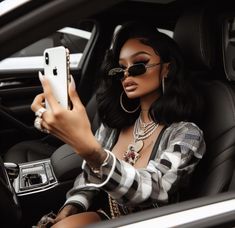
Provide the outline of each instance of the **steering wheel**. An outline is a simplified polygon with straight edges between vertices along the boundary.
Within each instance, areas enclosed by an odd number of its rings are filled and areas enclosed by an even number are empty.
[[[20,205],[15,191],[10,181],[3,162],[0,156],[0,199],[1,203],[0,204],[0,208],[1,224],[6,224],[8,228],[9,227],[17,226],[17,224],[19,224],[21,218],[21,214],[22,214]]]

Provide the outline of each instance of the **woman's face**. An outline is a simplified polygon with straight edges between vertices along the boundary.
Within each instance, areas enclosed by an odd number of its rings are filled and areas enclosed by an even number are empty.
[[[140,75],[134,77],[128,74],[126,70],[124,79],[121,81],[125,92],[130,99],[135,98],[148,96],[152,96],[156,99],[160,95],[157,89],[161,87],[161,83],[162,77],[167,75],[168,70],[165,64],[161,65],[157,65],[149,68],[147,68],[146,72]],[[127,69],[134,64],[143,63],[147,66],[151,64],[155,64],[160,63],[160,57],[154,52],[153,48],[140,42],[138,39],[130,39],[126,41],[121,49],[119,59],[119,64],[123,69]]]

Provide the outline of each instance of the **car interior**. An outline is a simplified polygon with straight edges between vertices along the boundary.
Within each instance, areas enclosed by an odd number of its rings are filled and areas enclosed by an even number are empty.
[[[185,15],[181,16],[176,25],[174,33],[174,38],[180,46],[184,54],[193,77],[197,77],[200,81],[198,87],[198,92],[202,93],[205,100],[205,104],[203,116],[201,123],[207,147],[207,151],[203,160],[199,164],[195,173],[194,179],[190,188],[190,198],[192,193],[196,196],[204,196],[218,193],[227,190],[233,173],[234,165],[234,155],[233,148],[234,142],[233,131],[235,122],[232,113],[234,106],[234,92],[230,83],[226,80],[226,76],[223,71],[222,58],[222,50],[218,43],[221,42],[215,34],[222,33],[221,28],[217,28],[214,24],[215,17],[212,12],[205,9],[195,8],[186,12]],[[185,31],[186,27],[191,29]],[[228,99],[229,96],[232,100]]]
[[[224,193],[233,192],[235,188],[235,177],[234,173],[235,161],[235,89],[234,85],[235,77],[234,44],[235,32],[235,9],[229,0],[215,2],[211,0],[203,1],[199,0],[153,1],[130,0],[126,1],[110,1],[106,0],[103,6],[99,6],[96,10],[92,8],[96,1],[91,1],[86,7],[88,14],[85,18],[79,4],[68,3],[68,7],[50,14],[51,7],[60,3],[29,3],[28,8],[32,10],[28,17],[36,18],[40,10],[45,21],[36,20],[37,30],[29,22],[28,39],[23,40],[13,36],[12,40],[16,45],[3,47],[1,59],[16,57],[17,46],[23,49],[35,42],[42,50],[48,46],[38,44],[39,41],[52,36],[52,46],[64,45],[69,47],[73,53],[83,53],[77,67],[71,68],[71,73],[74,77],[79,95],[86,108],[94,134],[99,125],[99,118],[96,108],[95,92],[99,76],[99,67],[102,61],[106,49],[110,48],[115,31],[123,23],[128,20],[139,19],[140,15],[145,20],[155,20],[157,28],[169,32],[178,44],[185,59],[190,79],[197,89],[197,93],[202,93],[205,105],[199,127],[203,130],[206,143],[206,153],[194,172],[189,186],[181,193],[179,206],[169,205],[130,215],[110,221],[101,222],[93,227],[115,227],[152,218],[208,202],[210,198],[203,198],[218,195],[218,202],[229,196],[219,196]],[[38,70],[43,70],[39,67],[21,70],[2,70],[0,63],[0,93],[0,115],[2,126],[0,133],[1,163],[0,176],[5,177],[0,179],[3,186],[0,190],[1,203],[0,210],[4,215],[3,219],[9,226],[32,227],[43,215],[52,211],[57,212],[65,201],[66,192],[72,187],[74,179],[81,172],[82,160],[71,147],[53,136],[39,132],[33,127],[34,115],[30,109],[30,105],[35,95],[43,91],[37,76]],[[92,33],[88,41],[78,40],[74,35],[58,34],[58,30],[68,26],[81,29]],[[215,219],[204,224],[197,224],[203,226],[215,223],[228,227],[235,224],[235,219],[231,218],[226,221]],[[17,14],[19,18],[17,24],[11,24],[12,28],[24,22],[23,9]],[[5,22],[12,20],[12,15],[3,18]],[[49,21],[45,29],[43,23],[47,20]],[[0,43],[4,45],[4,33]]]

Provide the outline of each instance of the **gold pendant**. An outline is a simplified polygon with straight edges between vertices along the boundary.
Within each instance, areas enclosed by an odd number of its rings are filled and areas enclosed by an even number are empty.
[[[142,148],[143,148],[144,144],[143,140],[140,140],[136,142],[135,141],[134,145],[132,145],[136,153],[139,153]]]
[[[138,141],[133,144],[129,144],[127,150],[124,155],[124,160],[129,163],[129,164],[134,165],[138,159],[139,159],[140,155],[139,153],[142,148],[143,148],[144,144],[143,140],[140,140]]]

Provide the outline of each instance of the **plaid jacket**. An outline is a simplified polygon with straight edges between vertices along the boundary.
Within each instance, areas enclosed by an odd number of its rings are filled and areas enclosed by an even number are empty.
[[[101,189],[107,192],[120,204],[129,207],[149,207],[153,205],[169,203],[171,196],[175,194],[181,185],[186,184],[195,167],[202,157],[206,149],[202,131],[194,123],[188,122],[181,122],[170,125],[164,132],[154,159],[150,160],[146,168],[137,169],[124,161],[117,159],[110,151],[110,154],[107,165],[101,168],[101,177],[96,176],[84,160],[83,167],[83,172],[75,179],[74,186],[67,194],[67,198],[65,205],[70,203],[79,205],[83,207],[84,211],[89,208],[93,200],[94,195]],[[107,128],[101,125],[96,133],[96,137],[103,147],[108,150],[111,150],[119,133],[115,130]]]

